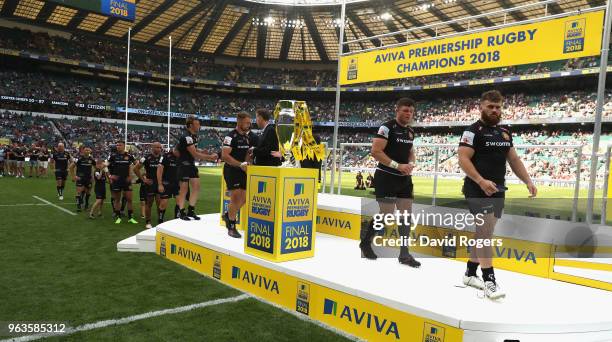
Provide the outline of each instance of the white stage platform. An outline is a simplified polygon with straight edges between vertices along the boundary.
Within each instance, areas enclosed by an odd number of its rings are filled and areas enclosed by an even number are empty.
[[[428,323],[446,326],[446,340],[443,335],[441,341],[476,341],[480,342],[525,341],[612,341],[612,292],[496,269],[496,275],[507,297],[498,303],[481,297],[479,291],[471,288],[458,288],[465,267],[463,263],[444,258],[422,257],[420,270],[399,265],[396,259],[365,260],[360,257],[357,241],[320,233],[316,235],[315,258],[279,263],[273,263],[244,254],[244,240],[227,237],[226,228],[219,226],[219,214],[201,215],[202,220],[187,222],[174,219],[157,227],[157,251],[160,255],[160,236],[164,236],[168,242],[161,254],[172,260],[205,273],[193,266],[195,252],[204,260],[207,256],[199,247],[224,256],[224,262],[235,260],[234,264],[242,267],[263,268],[261,276],[273,279],[275,274],[282,274],[309,283],[313,287],[319,286],[374,303],[366,311],[375,315],[377,310],[406,313],[419,320],[421,340],[425,341],[425,329],[429,329]],[[330,317],[323,322],[363,338],[378,340],[414,340],[406,330],[415,326],[410,322],[398,322],[399,334],[384,334],[379,331],[360,333],[365,326],[356,326],[351,330],[358,317],[341,317],[339,304],[337,316],[323,316],[321,298],[317,298],[316,291],[311,290],[310,316],[316,319]],[[171,256],[170,240],[180,246],[178,241],[186,241],[190,252],[177,252],[182,257]],[[235,279],[226,279],[240,267],[236,266],[229,271],[224,269],[221,281],[240,288]],[[461,339],[453,338],[453,328],[461,333]],[[281,278],[278,282],[281,292],[287,291]],[[267,300],[275,301],[274,297],[262,297]],[[151,230],[145,233],[150,240]],[[252,291],[259,297],[262,292]],[[279,299],[281,305],[287,306]]]

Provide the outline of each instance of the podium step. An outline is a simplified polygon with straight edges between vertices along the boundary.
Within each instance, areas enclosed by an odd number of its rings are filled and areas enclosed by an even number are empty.
[[[156,229],[152,228],[141,232],[136,235],[123,240],[117,243],[117,250],[120,252],[140,252],[155,253],[155,243]]]

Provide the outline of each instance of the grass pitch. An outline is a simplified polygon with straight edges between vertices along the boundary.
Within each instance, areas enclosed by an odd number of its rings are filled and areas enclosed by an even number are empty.
[[[138,203],[134,202],[139,224],[112,224],[110,204],[105,204],[102,218],[91,220],[83,213],[73,216],[50,205],[43,205],[34,195],[74,212],[74,184],[68,181],[63,202],[57,200],[54,179],[17,179],[6,177],[0,179],[0,238],[2,242],[0,257],[2,263],[0,289],[0,322],[21,321],[63,321],[73,326],[129,316],[239,295],[238,291],[150,253],[122,253],[115,251],[117,242],[144,230],[144,220],[140,219]],[[211,340],[217,341],[292,340],[339,341],[345,338],[311,323],[303,321],[281,310],[253,299],[197,309],[193,311],[147,319],[119,326],[111,326],[66,336],[49,338],[54,341],[102,340],[106,341]],[[518,211],[527,210],[544,214],[553,210],[567,215],[573,192],[570,188],[540,187],[540,196],[551,198],[548,202],[528,202],[523,206],[517,205]],[[202,190],[197,210],[200,214],[218,212],[220,181],[220,168],[201,169]],[[438,203],[457,204],[462,200],[460,180],[440,179],[438,186]],[[414,178],[416,202],[431,203],[432,179]],[[363,191],[353,190],[354,174],[343,174],[343,194],[372,197],[371,190]],[[528,191],[521,185],[509,185],[508,197],[525,199]],[[587,196],[584,189],[580,196]],[[584,210],[583,200],[579,209]]]

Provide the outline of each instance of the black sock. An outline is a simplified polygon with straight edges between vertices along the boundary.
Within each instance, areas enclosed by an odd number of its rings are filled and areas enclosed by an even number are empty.
[[[180,211],[180,209],[178,205],[175,205],[174,213],[174,217],[177,218],[178,218]]]
[[[363,228],[361,231],[362,238],[361,239],[361,244],[369,244],[376,233],[376,231],[374,228],[374,222],[375,221],[371,220],[368,225],[364,232]]]
[[[64,186],[60,186],[60,188],[59,186],[60,196],[63,196],[64,188]]]
[[[85,206],[86,208],[89,207],[89,203],[90,195],[88,192],[85,196]]]
[[[81,197],[80,195],[76,195],[75,197],[76,201],[77,209],[80,209],[81,207]]]
[[[119,218],[120,216],[120,211],[118,210],[114,210],[114,212],[115,218]]]
[[[60,186],[56,186],[56,188],[58,196],[61,196],[61,188]]]
[[[162,209],[158,210],[158,224],[160,224],[164,222],[165,210],[166,209],[162,210],[160,210]]]
[[[495,280],[494,271],[493,267],[487,268],[482,268],[481,266],[481,268],[483,275],[483,280],[486,281],[491,281],[495,283],[496,282]]]
[[[193,206],[189,205],[188,208],[188,212],[189,214],[193,214],[195,209]]]
[[[132,219],[133,210],[132,212],[132,210],[128,210],[128,219]]]
[[[124,197],[122,197],[121,202],[121,211],[122,213],[125,209],[127,203],[127,199]]]
[[[477,262],[473,262],[470,260],[468,260],[467,263],[467,268],[466,275],[469,276],[477,276],[477,269],[479,265],[479,263]]]

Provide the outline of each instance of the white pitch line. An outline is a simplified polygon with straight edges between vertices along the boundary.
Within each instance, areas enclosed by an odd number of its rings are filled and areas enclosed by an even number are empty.
[[[77,214],[69,210],[52,203],[44,199],[34,195],[32,197],[41,201],[56,208],[69,214],[73,216],[77,216]]]
[[[43,203],[26,203],[22,204],[0,204],[0,207],[11,207],[28,206],[46,206],[49,204]]]
[[[56,334],[41,334],[31,335],[2,340],[0,342],[21,342],[32,341],[53,336],[67,336],[79,332],[97,329],[115,325],[122,325],[137,321],[165,315],[174,314],[190,311],[201,308],[211,306],[228,303],[236,302],[252,297],[247,294],[243,294],[233,297],[213,300],[175,308],[149,312],[142,314],[127,317],[123,318],[100,321],[86,324],[72,328],[67,328],[64,333]]]

